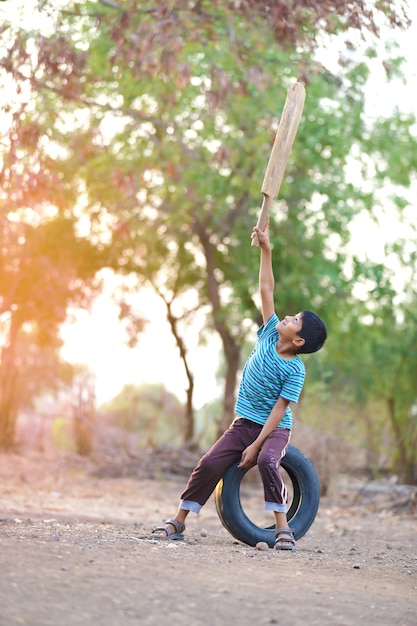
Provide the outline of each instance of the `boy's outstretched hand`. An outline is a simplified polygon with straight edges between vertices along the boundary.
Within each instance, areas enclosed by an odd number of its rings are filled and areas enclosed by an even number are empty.
[[[271,247],[269,235],[269,218],[268,216],[266,223],[265,228],[263,231],[261,230],[256,226],[253,227],[253,232],[251,236],[252,238],[256,235],[258,236],[259,240],[260,247],[266,249],[270,249]]]

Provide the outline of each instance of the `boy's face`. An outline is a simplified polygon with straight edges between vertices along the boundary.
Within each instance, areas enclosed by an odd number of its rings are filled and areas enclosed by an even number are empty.
[[[295,315],[291,316],[292,315],[286,316],[277,324],[276,328],[279,334],[280,338],[285,339],[288,341],[297,341],[301,339],[297,333],[302,329],[302,313],[300,312]]]

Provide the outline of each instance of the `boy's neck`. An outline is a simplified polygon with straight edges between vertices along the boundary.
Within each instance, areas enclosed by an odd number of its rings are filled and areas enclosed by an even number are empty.
[[[281,358],[289,360],[294,358],[298,355],[297,354],[294,349],[294,347],[292,343],[290,343],[278,341],[276,345],[276,351],[277,353]]]

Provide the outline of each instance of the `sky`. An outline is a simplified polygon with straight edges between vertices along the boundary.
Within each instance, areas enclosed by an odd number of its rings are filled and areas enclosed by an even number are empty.
[[[145,333],[140,336],[138,346],[132,349],[126,348],[124,332],[118,320],[118,307],[110,301],[115,287],[115,279],[108,273],[104,293],[97,298],[90,311],[78,311],[73,321],[65,324],[62,329],[63,346],[62,357],[70,362],[84,364],[96,375],[96,392],[98,404],[111,400],[128,383],[136,384],[163,382],[168,389],[184,401],[187,382],[178,351],[166,320],[164,303],[148,289],[137,295],[136,306],[148,320]],[[376,64],[368,85],[369,115],[388,114],[391,107],[397,105],[404,111],[417,113],[417,56],[415,52],[417,35],[417,3],[412,0],[410,12],[413,24],[409,31],[399,35],[402,49],[409,62],[409,83],[404,87],[386,83],[382,68]],[[205,347],[198,345],[198,330],[195,326],[187,331],[187,343],[190,350],[191,367],[195,378],[195,409],[221,395],[221,384],[216,379],[216,372],[219,365],[220,341],[215,335]],[[362,252],[374,260],[383,259],[383,246],[387,239],[407,234],[407,224],[392,223],[388,214],[382,215],[379,227],[367,217],[357,218],[351,225],[353,244],[356,252]],[[0,18],[5,9],[11,11],[11,4],[3,2],[0,6]],[[409,211],[417,215],[415,200]],[[326,59],[331,58],[325,50]]]
[[[140,334],[137,348],[126,348],[124,331],[118,320],[118,308],[111,300],[111,295],[117,282],[112,275],[108,273],[103,294],[99,296],[93,305],[91,312],[79,311],[74,322],[63,325],[61,335],[64,340],[62,355],[69,362],[86,364],[96,375],[96,394],[98,404],[106,402],[118,394],[125,384],[164,383],[167,389],[184,401],[187,381],[178,350],[166,320],[165,307],[161,299],[149,289],[139,292],[135,301],[135,308],[143,313],[148,322],[144,333]],[[212,337],[209,346],[199,346],[198,329],[201,319],[198,324],[188,330],[187,335],[191,369],[194,374],[194,388],[195,408],[200,408],[220,395],[221,389],[216,381],[216,373],[219,363],[220,342],[217,336]]]

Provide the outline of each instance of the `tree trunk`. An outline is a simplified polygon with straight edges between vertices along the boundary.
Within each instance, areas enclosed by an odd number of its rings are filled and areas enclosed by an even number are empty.
[[[387,399],[388,411],[394,434],[395,434],[396,440],[393,445],[393,452],[392,456],[396,461],[395,467],[391,469],[399,476],[401,482],[410,483],[415,479],[414,473],[415,469],[414,464],[414,459],[408,453],[405,434],[397,418],[395,406],[395,400],[392,396]]]
[[[86,377],[81,377],[75,383],[73,391],[73,402],[72,406],[73,412],[73,420],[75,444],[77,453],[82,456],[88,456],[92,453],[93,447],[93,430],[95,411],[95,391],[93,381]]]
[[[215,328],[221,337],[224,353],[226,360],[226,374],[222,414],[219,421],[217,434],[220,435],[228,428],[233,419],[234,413],[235,395],[237,376],[240,360],[241,346],[236,340],[226,324],[226,317],[221,306],[220,293],[220,289],[215,272],[216,268],[215,259],[216,248],[210,240],[208,231],[202,223],[195,219],[193,226],[193,230],[198,236],[204,251],[206,261],[207,277],[207,287],[208,295],[212,308],[212,314]]]
[[[9,343],[1,350],[0,389],[0,448],[7,450],[12,450],[15,445],[15,431],[18,412],[18,408],[16,394],[18,372],[15,359],[15,349],[18,331],[12,317],[9,338]]]
[[[237,375],[240,362],[240,353],[241,349],[230,335],[229,333],[222,337],[224,351],[226,358],[226,372],[223,403],[222,414],[218,425],[217,436],[220,436],[230,425],[234,418],[235,398],[235,394],[237,379]]]
[[[180,352],[180,356],[183,362],[188,382],[188,387],[186,390],[186,405],[184,426],[183,433],[183,438],[184,444],[188,447],[192,447],[195,443],[194,438],[195,434],[194,425],[194,409],[193,404],[194,382],[194,378],[188,364],[188,356],[184,341],[180,335],[178,329],[178,320],[174,315],[172,311],[172,301],[168,301],[160,292],[159,294],[164,301],[167,309],[167,317],[173,334]]]

